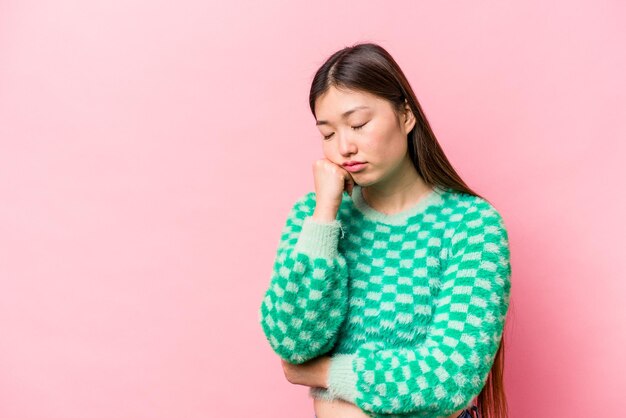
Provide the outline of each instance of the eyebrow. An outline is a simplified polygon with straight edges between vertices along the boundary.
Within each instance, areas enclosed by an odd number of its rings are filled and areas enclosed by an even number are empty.
[[[366,108],[369,109],[369,107],[367,106],[361,105],[363,106],[358,106],[343,113],[341,114],[342,118],[345,118],[357,110]],[[317,121],[316,122],[316,126],[322,125],[329,124],[329,122],[324,120],[319,120]]]

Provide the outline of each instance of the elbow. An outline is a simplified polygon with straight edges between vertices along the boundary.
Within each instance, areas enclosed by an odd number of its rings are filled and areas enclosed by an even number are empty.
[[[267,315],[261,319],[261,324],[264,334],[272,349],[281,359],[292,364],[300,364],[322,355],[331,348],[335,340],[331,340],[324,344],[315,339],[305,338],[305,334],[296,332],[292,329],[285,329],[283,321],[279,319],[275,320],[272,315]]]

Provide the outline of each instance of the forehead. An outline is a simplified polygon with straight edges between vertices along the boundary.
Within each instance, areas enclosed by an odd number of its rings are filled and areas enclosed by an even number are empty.
[[[332,86],[322,95],[318,97],[315,103],[315,112],[318,120],[322,120],[339,119],[343,113],[358,106],[366,106],[372,109],[379,108],[384,100],[370,93],[356,90],[340,89]]]

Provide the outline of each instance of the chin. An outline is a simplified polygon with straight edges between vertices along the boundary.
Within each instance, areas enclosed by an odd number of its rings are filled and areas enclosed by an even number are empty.
[[[359,185],[362,188],[364,188],[372,185],[376,183],[376,181],[366,181],[360,180],[362,181],[355,181],[355,184]]]

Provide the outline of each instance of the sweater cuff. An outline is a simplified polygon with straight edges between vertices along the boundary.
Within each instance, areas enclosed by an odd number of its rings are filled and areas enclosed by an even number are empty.
[[[304,219],[299,236],[293,251],[305,254],[313,258],[321,257],[324,258],[333,258],[338,255],[338,235],[341,228],[340,221],[336,220],[329,222],[318,222],[310,216]]]
[[[343,399],[349,402],[354,403],[358,393],[357,390],[357,375],[354,371],[353,366],[353,362],[356,357],[356,354],[334,354],[331,358],[328,375],[328,391],[336,397]]]

